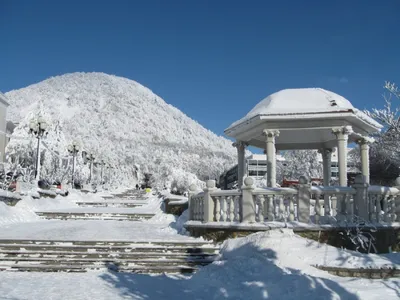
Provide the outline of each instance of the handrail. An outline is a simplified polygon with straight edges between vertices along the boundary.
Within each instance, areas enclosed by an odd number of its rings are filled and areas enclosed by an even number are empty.
[[[253,196],[254,195],[286,195],[290,194],[293,195],[298,193],[299,192],[295,189],[291,188],[257,188],[252,191]]]
[[[356,190],[355,189],[351,187],[333,186],[312,186],[311,188],[311,192],[314,193],[329,195],[341,193],[339,194],[356,194]]]
[[[242,194],[241,191],[237,190],[217,190],[210,192],[210,195],[213,196],[240,196]]]
[[[391,195],[396,195],[400,193],[399,189],[395,188],[395,187],[377,186],[372,185],[368,187],[368,193],[370,194],[374,194]]]

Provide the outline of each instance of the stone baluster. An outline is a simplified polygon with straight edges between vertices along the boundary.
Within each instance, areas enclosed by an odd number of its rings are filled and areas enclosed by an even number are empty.
[[[391,197],[391,201],[389,202],[389,206],[388,210],[390,215],[388,218],[390,223],[391,222],[395,222],[396,218],[396,213],[395,215],[396,210],[395,203],[397,195]]]
[[[263,221],[268,220],[268,196],[264,195],[266,196],[262,196],[263,206]]]
[[[383,217],[383,221],[385,222],[389,222],[389,215],[388,202],[388,198],[391,196],[387,195],[383,195],[382,197],[383,203],[382,202],[383,206],[382,209],[384,213]]]
[[[340,207],[340,215],[339,220],[345,220],[347,217],[347,207],[346,198],[346,194],[338,194],[337,197],[339,199]]]
[[[228,196],[228,205],[229,203],[228,208],[229,208],[228,213],[228,218],[230,222],[234,221],[235,217],[234,213],[235,211],[234,196]]]
[[[215,206],[214,201],[211,195],[212,192],[216,190],[215,184],[215,180],[208,180],[206,183],[206,187],[204,190],[204,194],[203,221],[206,222],[210,222],[214,221],[214,210]]]
[[[227,205],[227,201],[226,196],[221,196],[220,200],[221,204],[222,211],[220,220],[223,222],[227,221],[228,211]]]
[[[289,221],[294,221],[295,219],[295,214],[294,203],[294,199],[293,195],[289,195]]]
[[[267,215],[268,221],[274,221],[275,219],[275,214],[274,195],[267,195]]]
[[[321,194],[318,192],[316,192],[315,195],[315,208],[314,206],[315,214],[315,223],[318,224],[320,223],[321,211],[320,198]]]
[[[188,220],[197,220],[197,216],[196,212],[197,208],[196,207],[196,203],[195,199],[189,197],[188,204],[189,217]]]
[[[377,201],[377,195],[373,194],[370,194],[369,196],[368,194],[369,211],[369,221],[374,221],[375,207],[376,209],[375,204]]]
[[[394,215],[393,220],[394,218],[393,223],[394,221],[396,222],[400,222],[400,195],[396,195],[395,199],[394,200]]]
[[[351,202],[351,195],[350,193],[346,193],[345,195],[346,207],[346,215],[348,220],[351,221],[353,218],[354,213],[353,206]]]
[[[380,223],[381,217],[381,211],[382,209],[381,205],[381,201],[384,197],[380,195],[377,195],[376,200],[375,206],[376,206],[375,216],[377,224],[378,223]]]
[[[285,221],[286,220],[285,207],[284,198],[283,196],[279,196],[279,207],[278,205],[279,213],[279,218],[281,221]]]
[[[212,197],[212,198],[215,204],[214,207],[215,207],[214,216],[214,221],[219,222],[221,221],[221,215],[222,217],[221,210],[221,196]]]
[[[192,198],[191,200],[190,198],[190,203],[191,209],[189,206],[189,214],[191,218],[188,219],[191,220],[198,220],[198,204],[196,200],[196,198]]]
[[[396,187],[399,191],[394,197],[393,202],[393,207],[394,205],[393,211],[392,222],[400,222],[400,181],[400,177],[398,177],[395,182],[396,183]]]
[[[257,220],[255,221],[262,222],[264,221],[263,213],[264,209],[263,204],[263,196],[261,195],[255,197],[255,200],[257,208]]]

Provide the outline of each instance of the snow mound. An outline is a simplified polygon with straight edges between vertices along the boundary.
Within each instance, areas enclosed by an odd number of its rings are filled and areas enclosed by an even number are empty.
[[[303,271],[309,274],[316,274],[320,272],[313,267],[314,265],[325,266],[351,268],[361,268],[400,267],[400,258],[397,253],[381,255],[373,254],[365,254],[344,249],[340,249],[326,244],[322,244],[315,241],[306,239],[294,234],[292,230],[288,229],[282,229],[253,234],[244,238],[227,241],[224,245],[222,252],[222,258],[227,259],[232,258],[232,255],[248,255],[249,249],[256,249],[258,253],[262,255],[263,251],[272,251],[276,253],[274,263],[283,268],[292,268]]]
[[[345,278],[337,277],[313,267],[316,264],[347,267],[359,267],[382,266],[389,264],[396,265],[389,261],[394,258],[377,255],[368,255],[339,249],[326,245],[320,245],[316,242],[307,240],[296,235],[290,230],[285,229],[253,234],[244,238],[232,239],[225,242],[222,249],[220,259],[208,266],[201,269],[191,277],[190,284],[195,287],[190,291],[200,294],[213,295],[210,299],[341,299],[374,299],[379,298],[378,289],[386,289],[385,285],[378,281],[373,282],[367,279]],[[388,298],[395,300],[397,296],[394,291]],[[396,282],[388,280],[387,285],[395,286]],[[351,261],[353,256],[357,262]]]

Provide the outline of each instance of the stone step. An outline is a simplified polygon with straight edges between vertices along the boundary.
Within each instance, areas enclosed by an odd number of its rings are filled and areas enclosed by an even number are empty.
[[[80,207],[113,207],[130,208],[139,207],[143,206],[143,204],[127,203],[109,202],[76,202],[76,204]]]
[[[209,253],[205,252],[201,253],[185,253],[173,252],[171,253],[159,252],[94,252],[89,251],[85,252],[67,251],[45,251],[47,252],[39,251],[13,250],[0,250],[0,260],[3,258],[28,257],[47,257],[52,258],[56,257],[75,258],[79,257],[86,258],[105,258],[109,257],[114,258],[119,258],[123,259],[128,258],[160,258],[183,259],[196,259],[213,257],[217,254],[213,253]]]
[[[49,245],[72,246],[78,245],[83,246],[116,246],[130,246],[128,247],[139,246],[151,247],[156,246],[169,246],[206,247],[210,247],[219,248],[219,246],[210,241],[195,240],[195,239],[182,241],[178,240],[162,241],[157,240],[149,241],[140,241],[112,240],[69,240],[43,240],[39,239],[35,240],[25,239],[0,239],[0,245],[24,245],[22,246],[31,245]]]
[[[73,245],[69,246],[51,245],[37,245],[33,244],[19,245],[9,245],[5,246],[0,244],[0,250],[20,250],[22,249],[30,251],[34,250],[39,251],[54,251],[87,252],[101,250],[101,252],[117,252],[122,251],[127,253],[132,252],[164,253],[169,253],[167,252],[176,253],[213,253],[219,250],[215,247],[209,247],[195,248],[180,246],[173,247],[163,246],[152,246],[148,247],[144,246],[100,246],[96,245],[92,246],[86,245]]]
[[[2,239],[0,243],[0,270],[7,271],[70,272],[83,272],[87,270],[107,269],[122,272],[155,273],[172,273],[193,272],[199,267],[212,263],[217,256],[220,247],[210,242],[198,240],[177,241],[76,241],[54,240],[22,240]]]
[[[123,258],[125,259],[117,258],[83,258],[79,257],[77,258],[55,257],[7,257],[0,257],[0,264],[5,265],[8,261],[9,263],[28,262],[40,264],[47,263],[57,263],[62,265],[69,264],[98,263],[112,263],[120,265],[134,264],[135,265],[150,265],[155,266],[160,265],[177,265],[177,264],[190,266],[195,265],[208,265],[214,261],[211,259],[204,259],[186,258],[178,259],[174,258],[164,259],[147,259]]]
[[[84,213],[74,212],[42,212],[34,212],[43,219],[54,220],[54,219],[61,220],[104,220],[133,221],[137,221],[145,219],[151,219],[155,214],[126,213],[98,213],[88,212]]]
[[[25,264],[3,265],[0,264],[0,271],[11,271],[34,272],[85,272],[88,270],[111,270],[117,272],[127,272],[147,274],[154,273],[154,274],[165,273],[190,273],[195,272],[198,268],[194,267],[184,266],[117,266],[113,264],[85,265],[65,265],[61,266],[57,264],[53,265],[39,265]]]

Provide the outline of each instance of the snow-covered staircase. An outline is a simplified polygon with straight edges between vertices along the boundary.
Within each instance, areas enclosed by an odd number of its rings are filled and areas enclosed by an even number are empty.
[[[147,204],[147,200],[143,191],[133,190],[129,190],[124,193],[111,196],[103,196],[101,200],[80,200],[75,203],[80,207],[77,209],[66,210],[36,211],[35,213],[44,219],[51,220],[106,220],[129,221],[139,221],[152,218],[155,214],[147,212],[145,213],[135,212],[132,208],[139,208]]]
[[[77,206],[49,210],[35,211],[41,218],[55,220],[76,220],[61,225],[59,221],[48,222],[48,226],[42,229],[41,224],[33,226],[32,233],[37,235],[36,239],[30,236],[17,238],[12,237],[0,239],[0,271],[72,272],[84,272],[88,270],[99,270],[106,269],[121,272],[150,273],[192,273],[200,267],[211,263],[219,251],[219,246],[209,242],[179,235],[175,236],[168,232],[168,224],[140,222],[151,218],[160,212],[158,199],[154,197],[148,197],[140,191],[131,190],[122,194],[111,196],[98,197],[90,196],[80,199]],[[47,236],[54,236],[65,228],[65,232],[57,239],[53,240]],[[68,237],[79,231],[84,232],[78,237]],[[120,237],[115,239],[115,235],[109,233],[117,230]],[[85,222],[81,220],[108,220],[108,222],[96,221]],[[121,231],[128,230],[127,234],[120,235]],[[116,220],[134,222],[111,222]],[[111,240],[123,239],[123,241],[109,241]],[[47,237],[40,237],[42,233]],[[153,229],[155,235],[152,239]]]
[[[88,270],[96,270],[107,269],[120,272],[151,273],[193,273],[197,268],[211,263],[219,251],[219,246],[207,241],[155,241],[151,242],[107,241],[51,241],[29,240],[0,240],[0,271],[75,272],[84,272]]]

